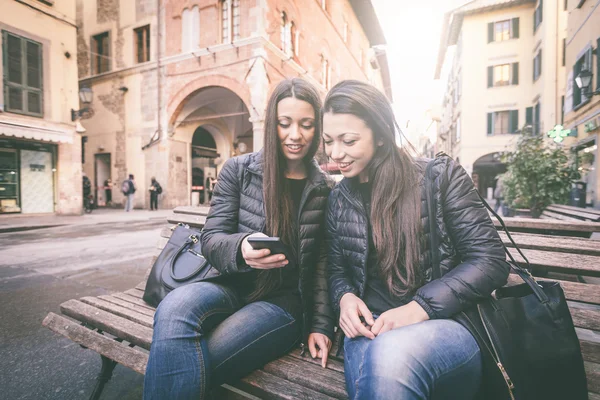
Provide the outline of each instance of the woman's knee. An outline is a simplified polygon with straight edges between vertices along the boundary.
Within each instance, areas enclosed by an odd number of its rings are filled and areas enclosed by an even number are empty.
[[[208,282],[199,282],[180,287],[168,293],[158,306],[154,318],[155,327],[160,324],[168,324],[190,320],[201,320],[203,314],[210,312],[214,309],[230,309],[234,306],[232,297],[223,286]]]

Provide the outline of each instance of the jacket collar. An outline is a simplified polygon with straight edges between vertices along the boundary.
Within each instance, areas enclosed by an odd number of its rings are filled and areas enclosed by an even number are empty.
[[[307,166],[307,183],[310,183],[310,186],[315,186],[328,185],[328,178],[319,166],[314,158]],[[261,179],[264,175],[263,162],[263,158],[264,152],[262,149],[259,151],[251,154],[249,163],[247,169],[251,172],[261,177]]]

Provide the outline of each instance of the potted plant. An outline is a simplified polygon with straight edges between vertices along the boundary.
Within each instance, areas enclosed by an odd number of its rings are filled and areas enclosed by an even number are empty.
[[[539,218],[542,212],[548,205],[556,203],[567,203],[572,183],[579,178],[579,172],[571,165],[567,152],[557,143],[547,141],[541,136],[523,135],[519,140],[515,151],[504,153],[503,160],[507,166],[507,172],[504,178],[504,198],[511,208],[516,209],[525,207],[529,209],[532,218]]]

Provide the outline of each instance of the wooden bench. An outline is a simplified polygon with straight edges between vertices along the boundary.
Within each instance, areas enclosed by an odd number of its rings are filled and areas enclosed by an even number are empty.
[[[543,211],[540,218],[545,219],[556,219],[566,221],[579,221],[600,222],[600,210],[570,206],[566,205],[552,204]]]
[[[145,280],[134,288],[121,293],[70,300],[60,305],[61,315],[51,312],[42,323],[46,327],[101,355],[103,366],[91,398],[98,399],[104,385],[110,378],[115,364],[121,364],[141,374],[145,373],[151,341],[154,309],[142,300]],[[343,370],[343,359],[335,357],[339,343],[337,339],[333,347],[327,369],[321,369],[318,360],[302,355],[298,349],[252,373],[238,382],[225,385],[216,389],[218,399],[246,399],[250,398],[281,399],[346,399]],[[515,234],[515,241],[526,249],[526,254],[537,267],[568,276],[573,273],[600,277],[600,243],[587,239],[571,238],[567,241],[538,235]],[[563,280],[562,283],[581,343],[586,366],[590,399],[600,400],[600,286],[584,283]],[[204,225],[204,217],[196,208],[180,207],[167,220],[172,224],[182,222],[198,228]],[[163,247],[171,233],[170,228],[163,228],[158,248]],[[519,282],[512,275],[509,282]]]
[[[509,231],[514,232],[533,233],[547,235],[571,236],[589,238],[595,233],[600,232],[600,222],[595,222],[575,220],[542,219],[518,217],[504,217],[503,220]],[[491,218],[497,228],[501,231],[501,223],[494,217]]]

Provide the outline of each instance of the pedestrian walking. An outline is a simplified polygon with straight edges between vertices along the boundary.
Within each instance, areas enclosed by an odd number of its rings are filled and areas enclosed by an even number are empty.
[[[125,207],[125,211],[128,212],[133,209],[134,201],[134,194],[137,188],[136,187],[133,174],[129,174],[128,180],[123,181],[122,185],[121,190],[123,194],[126,198]]]
[[[109,178],[104,181],[105,198],[106,206],[110,206],[112,203],[112,180]]]
[[[149,189],[150,195],[150,210],[157,210],[158,208],[158,197],[162,192],[162,188],[158,182],[156,181],[155,177],[151,177],[151,185]]]

